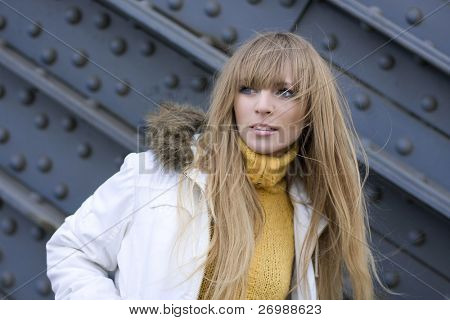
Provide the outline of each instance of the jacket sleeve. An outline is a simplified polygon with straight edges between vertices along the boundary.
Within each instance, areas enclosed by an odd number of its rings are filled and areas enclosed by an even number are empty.
[[[138,154],[130,153],[125,158],[120,170],[99,186],[93,194],[84,201],[79,209],[72,215],[67,217],[64,222],[55,232],[46,245],[47,255],[47,275],[51,283],[56,299],[122,299],[113,281],[107,275],[107,271],[115,271],[117,264],[117,256],[126,227],[133,213],[135,200],[135,179],[137,172]]]

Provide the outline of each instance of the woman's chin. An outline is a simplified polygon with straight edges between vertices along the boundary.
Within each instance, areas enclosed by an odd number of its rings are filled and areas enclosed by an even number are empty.
[[[251,143],[247,144],[249,148],[253,150],[255,153],[273,156],[276,156],[283,152],[282,151],[286,148],[282,146],[273,146],[272,144],[268,145],[265,145],[260,142],[256,142],[258,143]]]

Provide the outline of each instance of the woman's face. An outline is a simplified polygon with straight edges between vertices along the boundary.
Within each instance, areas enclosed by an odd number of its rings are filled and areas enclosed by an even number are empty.
[[[243,87],[239,88],[234,99],[234,112],[240,137],[242,138],[249,148],[258,153],[278,156],[287,151],[290,145],[298,139],[302,131],[303,123],[300,119],[304,116],[304,109],[296,102],[287,100],[294,94],[291,90],[292,81],[288,73],[285,77],[285,85],[275,88],[264,88],[260,90],[248,87]]]

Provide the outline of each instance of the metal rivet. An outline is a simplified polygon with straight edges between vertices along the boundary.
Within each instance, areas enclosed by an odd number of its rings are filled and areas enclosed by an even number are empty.
[[[85,102],[86,106],[93,109],[96,109],[100,107],[100,105],[99,101],[91,98],[88,98]]]
[[[45,230],[38,226],[33,226],[30,231],[31,235],[32,235],[33,239],[37,240],[41,240],[45,238],[46,232],[45,234]]]
[[[422,18],[423,18],[423,15],[420,9],[415,7],[413,7],[408,10],[406,14],[406,21],[411,25],[416,25],[420,23]]]
[[[100,29],[104,29],[108,27],[110,24],[110,16],[106,13],[100,13],[94,16],[94,23],[96,27]]]
[[[0,143],[2,144],[6,143],[9,139],[9,131],[7,129],[1,128],[0,129]]]
[[[326,50],[331,51],[335,49],[337,47],[338,43],[337,37],[333,34],[329,34],[329,35],[322,39],[322,47]]]
[[[13,274],[14,273],[9,272],[5,271],[7,272],[3,272],[0,278],[0,282],[2,286],[2,287],[9,288],[13,286],[15,282],[15,278]]]
[[[141,44],[141,46],[140,51],[142,55],[146,56],[150,56],[154,54],[156,47],[154,43],[150,41],[147,41]]]
[[[8,218],[3,218],[0,225],[2,232],[8,235],[11,235],[15,233],[17,228],[17,225],[16,221],[11,218],[7,217]]]
[[[38,166],[37,164],[38,169],[42,172],[48,172],[52,167],[52,162],[50,158],[46,156],[42,156],[38,161]]]
[[[129,93],[130,89],[129,83],[126,81],[121,81],[116,84],[115,91],[118,95],[123,96],[127,95]]]
[[[46,277],[45,279],[41,279],[37,280],[36,285],[36,289],[39,294],[43,296],[46,296],[51,293],[51,286],[49,281]]]
[[[261,2],[261,0],[247,0],[248,3],[253,5],[257,4]]]
[[[5,89],[3,85],[0,85],[0,99],[4,97],[5,93]]]
[[[71,24],[75,24],[79,23],[82,17],[82,14],[79,8],[74,7],[68,9],[65,14],[66,21]]]
[[[164,85],[169,88],[173,88],[172,89],[177,87],[179,81],[177,76],[173,74],[169,74],[171,75],[167,75],[164,79]]]
[[[282,6],[287,7],[291,7],[296,1],[297,0],[279,0],[279,2]]]
[[[7,21],[5,17],[4,16],[0,16],[0,30],[5,28],[7,24]]]
[[[42,203],[44,202],[44,198],[39,194],[35,192],[31,192],[29,195],[30,199],[34,202],[38,203]]]
[[[408,238],[411,243],[412,244],[418,246],[422,245],[425,242],[426,236],[424,232],[420,230],[415,229],[408,231]]]
[[[47,72],[44,68],[38,67],[37,67],[34,69],[36,73],[37,74],[42,77],[47,77],[48,73]]]
[[[42,24],[39,22],[35,22],[30,25],[27,30],[27,34],[32,37],[36,37],[40,35],[42,31]]]
[[[111,51],[116,55],[121,55],[125,52],[127,48],[127,44],[125,40],[122,38],[116,38],[112,40],[110,44]]]
[[[74,130],[76,128],[77,124],[76,120],[72,117],[71,116],[67,116],[62,119],[61,124],[64,129],[69,132]]]
[[[225,43],[230,44],[236,41],[237,37],[237,32],[235,28],[233,27],[227,27],[223,29],[221,33],[221,38]]]
[[[387,54],[385,54],[378,59],[378,64],[381,68],[386,70],[390,69],[394,66],[395,62],[395,60],[391,55]]]
[[[26,161],[25,157],[21,154],[15,154],[17,155],[13,155],[10,159],[10,166],[13,170],[18,171],[22,171],[25,169],[26,165]]]
[[[379,7],[375,6],[371,6],[370,8],[369,6],[369,10],[372,15],[382,15],[382,11]]]
[[[217,1],[213,0],[209,0],[206,4],[204,9],[206,14],[211,17],[215,17],[220,14],[221,9],[220,5]]]
[[[24,105],[29,105],[33,103],[35,99],[35,90],[31,89],[24,89],[19,91],[19,101]]]
[[[181,9],[183,5],[183,1],[181,0],[169,0],[168,3],[169,10],[170,9],[176,11]]]
[[[355,96],[354,100],[354,104],[358,109],[363,110],[367,110],[369,107],[371,102],[369,97],[367,94],[363,93],[359,93]]]
[[[86,143],[81,143],[83,144],[78,145],[77,150],[78,155],[82,158],[87,158],[91,155],[92,151],[92,149],[90,145]]]
[[[56,61],[57,57],[57,52],[55,49],[51,48],[47,48],[43,50],[41,54],[41,61],[46,64],[49,65],[53,64]]]
[[[85,66],[88,61],[88,54],[85,50],[81,49],[82,50],[79,50],[72,55],[72,62],[75,66],[80,67]]]
[[[437,100],[432,96],[428,96],[430,95],[426,96],[425,96],[422,98],[420,103],[423,110],[427,112],[432,112],[437,109],[437,104],[438,106]]]
[[[96,76],[92,76],[87,79],[86,87],[91,91],[96,91],[100,89],[101,85],[101,80]]]
[[[214,41],[214,39],[210,36],[204,34],[200,36],[200,39],[205,43],[211,46],[214,46],[216,41]]]
[[[396,287],[399,283],[400,279],[400,277],[397,272],[393,271],[389,271],[384,274],[384,281],[387,287],[392,288]]]
[[[54,195],[59,199],[63,199],[67,196],[68,192],[68,188],[65,184],[61,183],[56,186],[54,190]]]
[[[397,152],[401,154],[402,155],[407,155],[411,153],[413,149],[413,145],[411,141],[409,139],[405,138],[401,138],[397,141],[396,148]]]
[[[190,85],[193,90],[199,92],[204,91],[207,85],[207,81],[205,77],[196,77],[192,79]]]
[[[47,128],[49,122],[48,117],[47,115],[43,114],[39,114],[35,117],[34,122],[37,128],[42,129],[43,129]]]

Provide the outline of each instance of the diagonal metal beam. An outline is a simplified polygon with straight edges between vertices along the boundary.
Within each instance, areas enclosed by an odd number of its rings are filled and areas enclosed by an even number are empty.
[[[138,144],[137,139],[137,132],[110,113],[100,107],[98,103],[90,99],[89,100],[60,81],[31,61],[25,58],[8,46],[4,41],[0,41],[0,64],[6,69],[32,84],[41,91],[84,120],[119,144],[131,151],[135,150]]]
[[[363,145],[369,159],[369,166],[386,179],[396,185],[440,213],[450,219],[450,193],[442,186],[429,179],[422,173],[402,162],[394,158],[380,148],[368,139],[360,139]],[[358,155],[358,159],[361,159],[361,155]]]
[[[448,75],[450,74],[450,57],[444,53],[426,43],[426,42],[387,19],[381,15],[375,13],[366,6],[355,0],[326,0],[341,9],[379,31],[411,51],[428,62],[441,70]],[[442,7],[446,5],[445,2]]]
[[[65,219],[65,214],[47,202],[42,201],[42,198],[34,192],[0,169],[0,197],[19,212],[23,214],[28,218],[47,231],[52,231],[58,228]]]
[[[192,57],[199,63],[206,67],[211,73],[221,69],[228,57],[228,56],[217,49],[211,46],[192,33],[182,28],[172,21],[154,10],[151,5],[146,1],[116,0],[103,0],[98,2],[102,4],[106,4],[113,7],[118,10],[123,12],[140,24],[166,41],[180,50],[187,55]]]

